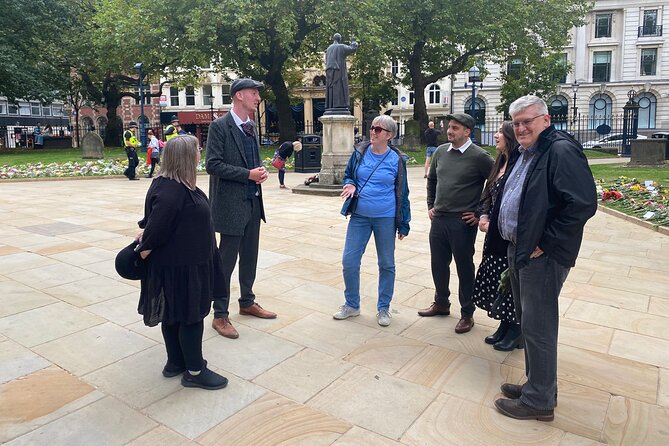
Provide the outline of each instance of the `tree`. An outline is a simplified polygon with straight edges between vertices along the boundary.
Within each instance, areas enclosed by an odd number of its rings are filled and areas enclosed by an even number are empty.
[[[362,17],[368,17],[358,12],[370,6],[368,1],[354,2],[343,8],[341,2],[317,0],[261,0],[242,2],[235,0],[205,0],[194,13],[190,36],[203,53],[210,52],[217,68],[230,70],[243,77],[251,77],[266,84],[274,97],[278,115],[281,140],[293,140],[296,134],[296,129],[290,106],[291,101],[290,90],[294,87],[301,86],[306,67],[323,66],[323,54],[336,28],[344,35],[350,35],[352,30],[362,29]],[[299,79],[299,84],[289,84],[289,79]],[[290,75],[296,72],[303,74],[299,76]]]
[[[414,0],[387,0],[377,6],[393,25],[392,32],[388,33],[390,56],[403,62],[406,68],[402,81],[415,91],[414,117],[425,129],[428,119],[423,92],[426,87],[442,78],[468,70],[476,58],[494,61],[500,61],[526,47],[538,46],[553,50],[564,47],[570,36],[564,31],[583,23],[583,18],[592,5],[576,0],[425,0],[418,2]]]
[[[48,102],[61,97],[61,91],[66,85],[69,73],[54,64],[51,55],[63,42],[62,30],[72,26],[74,5],[65,0],[33,0],[29,2],[22,0],[4,0],[0,19],[0,96],[6,96],[10,102],[19,99],[33,99]]]

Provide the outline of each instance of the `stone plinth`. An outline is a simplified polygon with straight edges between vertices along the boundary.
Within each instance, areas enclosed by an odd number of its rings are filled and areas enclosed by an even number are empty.
[[[665,165],[665,150],[667,141],[663,139],[636,139],[631,141],[631,159],[627,166],[660,166]]]
[[[97,133],[93,132],[88,132],[83,138],[81,143],[82,153],[82,158],[87,159],[100,159],[104,158],[103,152],[104,144],[102,139]]]
[[[320,119],[323,125],[323,135],[322,139],[323,149],[321,161],[321,170],[319,174],[319,185],[340,185],[342,182],[346,166],[353,150],[354,140],[354,131],[355,117],[350,115],[324,115]]]

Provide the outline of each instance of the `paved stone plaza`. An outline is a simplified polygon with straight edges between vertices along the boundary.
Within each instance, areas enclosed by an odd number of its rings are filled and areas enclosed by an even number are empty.
[[[462,336],[453,333],[459,311],[454,295],[454,316],[420,319],[415,311],[430,304],[434,291],[431,277],[423,168],[410,168],[409,173],[413,218],[410,236],[397,244],[397,280],[390,327],[382,328],[376,324],[376,269],[373,243],[363,260],[361,317],[336,322],[331,315],[343,302],[343,282],[340,262],[347,222],[339,213],[341,199],[293,194],[279,188],[274,174],[264,188],[268,223],[262,227],[258,277],[255,289],[260,304],[280,315],[275,321],[236,315],[236,302],[231,303],[231,318],[241,335],[237,341],[220,337],[210,328],[211,314],[205,322],[204,355],[211,368],[230,378],[229,386],[220,392],[181,388],[179,378],[164,379],[160,373],[166,359],[159,327],[145,327],[136,311],[139,283],[118,278],[113,265],[115,253],[135,236],[149,180],[106,179],[0,183],[0,441],[13,445],[322,445],[592,445],[596,444],[669,445],[669,237],[600,212],[588,223],[579,261],[568,277],[560,299],[559,400],[554,423],[516,421],[498,414],[492,405],[501,383],[521,381],[524,368],[522,351],[498,352],[482,341],[497,324],[478,311],[473,331]],[[307,175],[287,173],[288,186],[300,184]],[[478,234],[476,264],[480,261],[483,234]],[[207,191],[207,176],[199,176],[200,187]],[[452,288],[457,290],[457,277],[453,269]]]

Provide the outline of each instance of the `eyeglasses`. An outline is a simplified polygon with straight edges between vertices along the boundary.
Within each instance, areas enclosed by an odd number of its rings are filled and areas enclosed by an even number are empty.
[[[541,114],[534,117],[519,122],[513,121],[512,124],[513,128],[517,129],[521,127],[527,127],[536,119],[545,115],[546,114]]]
[[[389,131],[381,127],[377,126],[372,126],[371,128],[370,126],[370,131],[372,131],[377,134],[378,134],[382,131]]]

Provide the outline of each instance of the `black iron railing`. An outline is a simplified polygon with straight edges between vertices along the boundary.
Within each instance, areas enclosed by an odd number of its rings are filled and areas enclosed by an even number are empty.
[[[660,25],[655,26],[638,26],[638,37],[655,37],[662,36],[663,27],[664,26]]]

